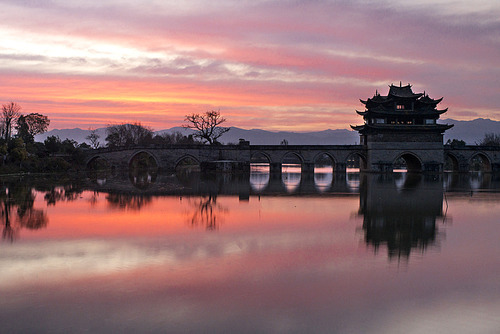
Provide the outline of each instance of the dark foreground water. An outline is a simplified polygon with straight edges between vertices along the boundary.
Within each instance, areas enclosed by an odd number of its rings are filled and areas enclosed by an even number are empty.
[[[206,178],[188,175],[182,177],[153,175],[118,178],[93,176],[80,181],[15,178],[2,180],[0,195],[3,237],[0,247],[0,333],[113,333],[180,333],[184,332],[245,333],[500,333],[500,179],[498,175],[372,175],[319,173],[307,176],[290,171],[278,177],[258,172],[248,176],[219,175]]]

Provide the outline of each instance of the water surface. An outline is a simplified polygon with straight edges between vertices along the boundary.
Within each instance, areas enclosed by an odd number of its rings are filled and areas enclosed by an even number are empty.
[[[280,175],[269,175],[268,171],[258,168],[249,175],[181,176],[104,176],[53,182],[21,178],[3,180],[1,193],[3,238],[0,244],[0,322],[3,332],[126,332],[219,332],[430,333],[495,333],[500,327],[500,229],[498,218],[500,211],[499,176],[492,174],[454,174],[436,175],[332,173],[326,169],[307,175],[291,167]]]

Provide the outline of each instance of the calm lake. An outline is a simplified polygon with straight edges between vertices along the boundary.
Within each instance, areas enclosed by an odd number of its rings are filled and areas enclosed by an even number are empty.
[[[55,176],[0,178],[0,200],[2,220],[0,250],[0,332],[5,333],[181,333],[186,332],[267,333],[499,333],[500,326],[500,175],[494,174],[334,174],[326,169],[303,175],[293,167],[273,176],[257,166],[247,175],[220,174],[207,176],[197,174],[167,175],[89,175],[76,180]]]

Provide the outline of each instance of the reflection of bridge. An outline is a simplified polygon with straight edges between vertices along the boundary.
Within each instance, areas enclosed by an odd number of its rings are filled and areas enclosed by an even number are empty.
[[[250,162],[262,162],[270,164],[271,172],[280,172],[283,164],[290,163],[297,163],[301,165],[303,171],[313,171],[315,164],[331,164],[336,172],[345,172],[349,163],[358,160],[361,170],[374,171],[391,171],[394,166],[401,158],[405,161],[409,170],[418,171],[444,171],[444,162],[449,159],[451,168],[455,171],[470,171],[474,164],[480,164],[485,171],[500,171],[500,147],[467,146],[459,148],[441,145],[440,154],[436,159],[436,146],[428,150],[423,142],[420,147],[409,149],[402,147],[387,147],[382,150],[378,149],[377,154],[384,157],[384,161],[372,161],[367,164],[371,149],[365,145],[249,145],[247,141],[239,145],[222,145],[218,146],[196,145],[173,145],[161,148],[154,147],[123,149],[103,149],[89,151],[86,161],[87,165],[98,159],[102,159],[113,168],[120,169],[127,169],[136,156],[145,154],[153,159],[160,168],[166,170],[173,170],[179,165],[186,161],[194,162],[200,165],[202,169],[211,168],[222,170],[249,170]]]
[[[129,175],[121,173],[114,175],[102,175],[88,178],[94,184],[90,185],[91,189],[99,191],[142,195],[146,194],[155,195],[207,195],[211,194],[228,195],[237,195],[241,198],[246,198],[251,195],[316,195],[326,195],[334,193],[358,193],[360,185],[360,173],[325,173],[303,172],[295,170],[286,170],[282,173],[270,173],[266,171],[252,171],[248,173],[190,173],[146,175]]]
[[[444,187],[449,195],[453,193],[481,198],[481,193],[487,193],[491,201],[491,192],[485,190],[500,188],[500,175],[495,173],[457,173],[435,174],[411,173],[317,173],[299,172],[295,169],[287,168],[280,174],[266,172],[263,168],[257,171],[253,170],[249,173],[215,173],[159,174],[146,177],[142,176],[135,177],[125,174],[110,175],[106,180],[96,180],[90,189],[100,192],[109,192],[108,200],[123,205],[130,203],[148,203],[155,195],[166,196],[173,195],[185,197],[193,196],[198,205],[192,216],[192,224],[197,224],[204,220],[207,229],[215,229],[216,197],[221,196],[238,196],[242,201],[268,196],[287,196],[328,197],[359,196],[359,206],[358,217],[362,219],[362,229],[358,229],[367,245],[375,250],[386,249],[390,258],[407,258],[417,249],[421,254],[429,247],[439,245],[441,233],[438,222],[448,220],[446,211],[443,212]],[[133,182],[141,178],[151,182],[147,185],[142,182],[138,185]],[[482,189],[476,193],[477,187]]]
[[[266,196],[281,195],[313,195],[327,196],[339,194],[359,193],[364,180],[369,176],[385,175],[386,180],[389,176],[398,189],[411,187],[416,174],[424,179],[441,180],[441,190],[443,186],[448,191],[472,193],[479,189],[500,189],[500,173],[450,173],[442,174],[398,173],[391,174],[365,173],[333,173],[327,168],[316,169],[315,171],[302,171],[298,168],[284,168],[281,173],[270,173],[268,168],[254,168],[248,173],[187,173],[181,172],[176,174],[131,170],[125,173],[89,173],[89,188],[98,191],[144,195],[207,195],[211,194],[228,195],[237,195],[241,198],[247,198],[252,195]]]

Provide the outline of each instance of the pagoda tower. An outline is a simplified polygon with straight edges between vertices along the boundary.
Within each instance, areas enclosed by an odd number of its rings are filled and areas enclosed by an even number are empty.
[[[365,124],[351,127],[360,133],[360,143],[366,147],[366,169],[370,171],[388,172],[393,170],[395,163],[403,159],[406,163],[407,171],[442,171],[444,162],[443,133],[454,125],[436,123],[440,116],[448,109],[437,110],[437,106],[443,99],[432,99],[425,93],[414,93],[410,84],[404,86],[396,86],[391,84],[387,95],[380,95],[377,90],[373,97],[366,100],[360,100],[365,107],[365,111],[355,111],[362,116]]]

